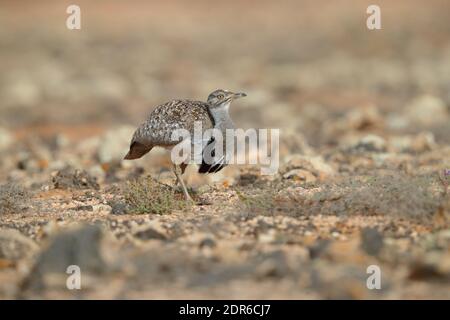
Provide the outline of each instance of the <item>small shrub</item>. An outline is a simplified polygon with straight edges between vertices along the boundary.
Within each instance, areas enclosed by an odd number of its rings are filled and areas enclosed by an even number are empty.
[[[295,215],[297,203],[288,199],[281,198],[274,189],[255,189],[250,192],[237,189],[235,190],[239,199],[238,209],[239,209],[243,217],[251,218],[257,215],[273,216],[276,215],[288,215],[290,216]]]
[[[18,185],[11,183],[0,185],[0,214],[12,213],[16,213],[22,211],[26,208],[29,201],[30,196],[29,192],[22,187]]]
[[[255,194],[249,195],[251,194],[246,194],[236,189],[237,195],[244,210],[251,212],[258,212],[262,211],[265,212],[273,210],[275,208],[274,195],[261,192]]]
[[[175,194],[172,188],[157,181],[151,177],[147,177],[128,182],[122,193],[129,212],[135,214],[145,214],[149,213],[158,214],[166,214],[171,212],[174,210],[179,210],[186,209],[189,204],[185,201],[183,196]]]
[[[75,169],[70,167],[66,167],[55,174],[52,178],[53,185],[57,189],[91,189],[98,190],[101,188],[97,182],[96,178],[90,175],[86,171]]]
[[[408,176],[397,174],[391,175],[369,176],[356,176],[345,178],[339,181],[322,183],[318,183],[309,193],[307,188],[301,189],[305,192],[276,194],[276,188],[253,190],[251,193],[236,189],[240,202],[240,208],[242,213],[250,217],[257,215],[285,215],[292,216],[331,215],[383,215],[410,218],[426,221],[436,213],[441,206],[445,212],[448,207],[447,202],[442,202],[448,198],[442,196],[440,180],[434,175]]]
[[[393,216],[395,215],[412,218],[423,218],[430,217],[437,209],[440,202],[440,197],[439,193],[435,191],[439,185],[438,180],[433,176],[417,176],[413,177],[400,175],[391,175],[387,176],[363,177],[353,177],[337,183],[333,183],[325,184],[321,186],[322,191],[315,194],[312,200],[306,203],[310,204],[310,207],[301,206],[301,211],[312,212],[323,214],[335,214],[340,215],[363,214],[370,215],[381,214]]]

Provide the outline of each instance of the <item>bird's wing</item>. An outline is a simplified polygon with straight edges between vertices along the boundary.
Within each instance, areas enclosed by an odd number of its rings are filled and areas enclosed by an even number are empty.
[[[145,123],[141,125],[136,132],[135,136],[137,141],[147,144],[164,146],[173,145],[179,143],[182,139],[173,135],[176,130],[187,130],[192,136],[194,132],[194,124],[199,121],[202,125],[202,130],[207,129],[213,126],[212,120],[207,110],[208,104],[200,101],[182,100],[174,100],[158,106],[152,112]]]

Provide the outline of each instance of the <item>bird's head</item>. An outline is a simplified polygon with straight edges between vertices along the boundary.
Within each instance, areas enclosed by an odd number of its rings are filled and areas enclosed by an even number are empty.
[[[208,97],[207,101],[210,105],[210,108],[227,107],[230,105],[233,100],[243,97],[247,96],[246,95],[245,93],[236,93],[229,91],[221,89],[220,89],[213,91]]]

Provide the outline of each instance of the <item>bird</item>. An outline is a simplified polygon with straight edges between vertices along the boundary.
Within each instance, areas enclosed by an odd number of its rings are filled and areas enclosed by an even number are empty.
[[[230,106],[233,101],[247,95],[241,92],[237,93],[222,89],[218,89],[209,94],[206,102],[191,100],[173,100],[157,106],[150,114],[146,120],[137,128],[132,137],[130,144],[129,150],[124,159],[131,160],[140,158],[149,152],[155,147],[162,147],[170,150],[177,145],[182,142],[182,139],[174,139],[172,135],[174,130],[183,129],[187,130],[192,138],[194,134],[195,123],[201,123],[203,131],[210,129],[216,129],[220,131],[224,140],[222,145],[225,149],[226,129],[234,129],[234,124],[229,113]],[[202,161],[197,172],[201,174],[216,173],[227,165],[227,158],[223,152],[218,153],[221,157],[215,157],[216,152],[216,142],[214,137],[210,137],[205,141],[197,141],[193,143],[201,143],[201,157]],[[173,169],[177,182],[181,185],[186,201],[193,201],[182,178],[182,176],[188,164],[187,161],[180,164],[173,163]],[[207,151],[214,161],[208,161],[206,153]]]

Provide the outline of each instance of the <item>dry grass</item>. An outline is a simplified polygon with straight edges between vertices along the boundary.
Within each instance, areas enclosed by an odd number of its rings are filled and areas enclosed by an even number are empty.
[[[339,181],[320,183],[313,185],[303,185],[304,189],[299,189],[298,193],[294,192],[288,195],[276,192],[276,188],[271,187],[244,192],[243,190],[236,190],[240,201],[239,209],[248,216],[260,214],[265,215],[287,215],[291,216],[330,215],[383,215],[426,220],[434,215],[440,208],[446,195],[442,193],[442,185],[437,175],[410,176],[398,174],[391,175],[360,176],[343,179]],[[308,189],[312,192],[301,192]]]
[[[142,178],[128,182],[126,186],[122,191],[123,196],[130,213],[137,214],[166,214],[170,213],[174,210],[182,210],[187,208],[189,204],[184,199],[174,192],[173,188],[167,185],[161,183],[149,176],[149,177]]]
[[[257,213],[268,213],[275,209],[274,194],[268,194],[264,192],[263,193],[249,194],[243,192],[237,189],[236,188],[236,192],[238,196],[240,201],[241,209],[246,212]]]
[[[335,214],[339,215],[358,214],[375,215],[375,214],[404,216],[410,218],[425,218],[429,217],[436,212],[441,200],[441,196],[439,193],[439,182],[436,176],[417,176],[413,177],[397,174],[392,175],[364,177],[352,177],[341,182],[328,184],[321,186],[322,191],[315,194],[311,203],[320,214]]]

